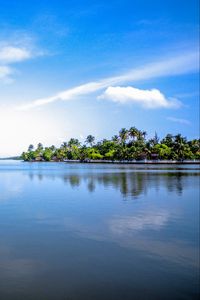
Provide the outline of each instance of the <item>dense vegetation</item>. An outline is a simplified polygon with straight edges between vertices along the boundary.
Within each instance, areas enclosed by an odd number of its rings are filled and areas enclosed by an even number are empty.
[[[123,128],[120,130],[118,135],[113,136],[111,140],[104,139],[98,142],[95,142],[95,137],[91,135],[88,135],[84,144],[81,144],[79,140],[72,138],[67,142],[64,142],[58,149],[53,145],[50,147],[44,147],[40,142],[35,150],[33,145],[30,145],[27,152],[23,152],[21,158],[26,161],[51,161],[76,160],[86,161],[89,160],[112,160],[110,161],[119,160],[129,160],[127,161],[136,160],[151,159],[171,160],[200,159],[200,140],[195,139],[189,141],[180,134],[175,135],[167,134],[161,141],[156,134],[152,139],[146,139],[147,133],[139,130],[132,126],[129,130]]]

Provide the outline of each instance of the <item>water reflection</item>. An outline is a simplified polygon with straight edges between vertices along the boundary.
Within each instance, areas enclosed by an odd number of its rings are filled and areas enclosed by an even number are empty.
[[[198,176],[198,172],[192,172],[188,173],[184,172],[158,172],[160,173],[136,172],[133,173],[129,172],[122,172],[118,173],[107,173],[85,174],[79,174],[75,173],[71,174],[48,174],[40,173],[38,174],[30,173],[28,175],[31,180],[37,179],[41,182],[44,178],[54,180],[59,179],[63,180],[65,184],[69,184],[71,188],[76,188],[80,187],[83,182],[85,184],[89,192],[94,192],[97,186],[101,186],[101,185],[105,188],[111,187],[119,191],[124,197],[129,196],[136,198],[139,196],[148,192],[148,188],[152,188],[153,187],[158,190],[161,186],[167,189],[168,193],[172,193],[176,192],[177,195],[181,195],[183,191],[183,186],[187,186],[190,180],[186,180],[192,176]]]
[[[0,298],[8,300],[63,299],[81,300],[104,299],[126,300],[139,299],[193,299],[198,298],[197,284],[198,280],[199,220],[198,212],[199,206],[198,199],[199,175],[196,170],[135,169],[110,167],[98,168],[83,166],[50,165],[46,164],[34,165],[25,164],[22,169],[7,166],[4,172],[0,171],[0,212]],[[135,199],[140,201],[123,201]]]

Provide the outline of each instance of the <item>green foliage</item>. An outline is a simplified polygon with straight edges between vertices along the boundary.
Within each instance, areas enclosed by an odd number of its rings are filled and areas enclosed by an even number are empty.
[[[170,159],[171,153],[171,148],[164,144],[156,144],[152,149],[153,152],[159,155],[159,159]]]
[[[44,152],[43,153],[43,157],[45,161],[51,161],[51,160],[53,156],[53,152],[51,148],[45,148]]]
[[[87,151],[87,158],[90,159],[96,160],[101,159],[103,159],[103,155],[101,155],[99,151],[96,149],[92,148],[88,148]]]
[[[104,159],[113,160],[114,160],[115,155],[116,151],[114,149],[112,150],[108,150],[110,151],[106,152],[104,157],[106,158]]]
[[[72,144],[68,150],[67,153],[67,158],[70,159],[75,160],[80,158],[80,150],[77,145],[73,144]]]
[[[21,158],[25,161],[62,161],[66,159],[71,160],[114,160],[131,160],[152,159],[152,157],[156,157],[156,159],[167,160],[200,159],[200,140],[196,139],[189,141],[180,134],[175,135],[167,134],[160,142],[157,133],[155,133],[154,137],[147,140],[146,139],[147,132],[139,130],[133,126],[128,131],[125,127],[120,130],[118,135],[113,136],[111,140],[104,139],[95,144],[95,137],[91,135],[88,135],[83,146],[78,139],[72,138],[67,142],[63,142],[61,146],[57,149],[54,145],[44,148],[40,142],[35,149],[32,144],[28,147],[28,151],[22,153]]]

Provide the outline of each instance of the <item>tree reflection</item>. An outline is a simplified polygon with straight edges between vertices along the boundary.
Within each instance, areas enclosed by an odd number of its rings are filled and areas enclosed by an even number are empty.
[[[94,192],[96,188],[95,180],[91,179],[88,181],[87,187],[89,192]]]
[[[187,177],[192,175],[193,176],[198,176],[198,173],[192,172],[188,173],[184,172],[173,172],[165,171],[157,172],[155,171],[147,172],[143,170],[138,172],[123,172],[125,171],[117,172],[95,172],[97,173],[90,172],[78,174],[77,172],[72,174],[68,173],[62,174],[34,174],[32,173],[28,175],[32,181],[34,177],[37,177],[39,181],[42,181],[44,177],[52,179],[61,178],[64,182],[64,183],[69,185],[73,188],[79,188],[82,181],[87,188],[88,192],[94,192],[97,186],[103,186],[105,189],[110,187],[120,191],[121,194],[125,197],[130,196],[133,198],[137,198],[142,194],[146,194],[150,188],[154,188],[157,190],[164,186],[169,193],[177,192],[177,195],[181,195],[183,191],[184,186],[187,185]]]

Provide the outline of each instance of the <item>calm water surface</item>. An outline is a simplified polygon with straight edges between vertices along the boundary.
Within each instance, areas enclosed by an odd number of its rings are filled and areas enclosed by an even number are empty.
[[[198,299],[199,267],[199,175],[198,166],[139,166],[50,163],[31,163],[1,161],[0,166],[0,300],[47,300],[51,299],[60,300],[64,299],[73,300],[114,300],[153,299]]]

